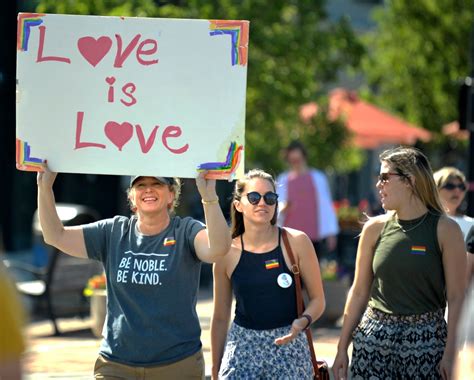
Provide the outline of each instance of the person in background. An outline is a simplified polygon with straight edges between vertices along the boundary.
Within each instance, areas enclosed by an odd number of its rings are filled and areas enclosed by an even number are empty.
[[[24,311],[19,299],[15,286],[10,277],[1,257],[0,258],[0,325],[0,379],[5,380],[20,380],[22,376],[21,356],[25,348],[25,343],[22,332],[24,320]]]
[[[296,229],[305,232],[311,240],[319,258],[324,257],[326,253],[332,252],[336,248],[339,229],[337,217],[333,205],[331,193],[326,175],[322,171],[308,167],[306,149],[300,141],[292,141],[285,150],[285,160],[289,166],[289,170],[279,175],[277,179],[280,209],[279,221],[281,225]]]
[[[466,245],[468,254],[467,279],[467,283],[470,284],[474,279],[474,226],[472,227],[471,227],[466,237]]]
[[[175,216],[173,212],[180,194],[180,179],[166,177],[138,176],[131,178],[128,198],[133,215],[129,217],[120,216],[74,227],[64,227],[57,214],[53,190],[56,174],[49,171],[45,163],[43,172],[38,173],[38,212],[45,242],[72,256],[98,260],[103,263],[107,282],[107,315],[104,327],[104,336],[94,371],[95,379],[130,379],[140,375],[140,379],[204,379],[205,371],[200,335],[201,331],[196,311],[197,295],[201,262],[212,262],[229,252],[231,241],[229,230],[219,205],[215,187],[215,180],[205,180],[205,173],[201,173],[195,181],[201,197],[205,215],[206,226],[192,218]]]
[[[474,219],[461,213],[459,209],[465,197],[467,188],[466,183],[466,179],[463,173],[455,167],[444,167],[434,173],[435,182],[438,189],[441,202],[447,215],[458,223],[461,228],[464,237],[466,237],[468,232],[473,225],[474,227]]]
[[[354,379],[446,379],[450,378],[456,351],[455,343],[457,328],[465,290],[465,278],[466,256],[462,233],[457,223],[446,216],[440,201],[429,161],[421,151],[410,147],[400,147],[383,152],[380,156],[381,168],[377,186],[383,207],[388,213],[370,218],[363,227],[358,247],[355,279],[348,296],[344,312],[344,319],[332,372],[336,379],[347,379],[349,361],[347,350],[352,338],[353,344],[351,372]],[[445,304],[449,305],[447,325],[444,317]]]
[[[318,262],[312,243],[304,232],[287,228],[287,234],[307,292],[309,301],[302,315],[297,314],[295,282],[290,259],[282,241],[282,229],[276,225],[278,201],[273,178],[266,172],[256,169],[248,172],[245,177],[236,182],[231,209],[233,243],[229,253],[214,264],[214,309],[211,326],[212,379],[312,379],[313,371],[307,339],[303,332],[323,313],[325,302]],[[233,292],[236,299],[235,317],[229,332],[229,325]]]

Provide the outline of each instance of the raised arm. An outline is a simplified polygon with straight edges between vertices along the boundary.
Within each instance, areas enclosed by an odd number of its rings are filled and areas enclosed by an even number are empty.
[[[39,172],[37,176],[38,196],[38,213],[43,235],[45,242],[57,248],[63,252],[70,255],[82,258],[87,258],[87,254],[84,239],[83,231],[81,226],[68,227],[64,227],[57,213],[53,189],[52,189],[57,173],[50,172],[45,164],[44,172]]]
[[[230,231],[219,204],[219,200],[216,191],[216,180],[208,180],[204,179],[205,173],[200,173],[196,179],[196,184],[202,199],[206,224],[207,228],[197,234],[194,242],[196,253],[200,260],[210,263],[225,255],[229,251],[231,244],[231,236]]]
[[[352,339],[352,334],[360,320],[367,306],[371,287],[373,280],[372,261],[376,242],[381,232],[384,223],[382,217],[370,219],[364,226],[358,245],[355,274],[354,282],[348,294],[344,312],[343,324],[337,348],[337,353],[332,370],[335,379],[347,379],[347,373],[349,360],[347,351]]]
[[[220,259],[213,265],[214,285],[214,306],[213,315],[211,321],[211,344],[212,366],[212,379],[217,380],[225,345],[230,319],[232,300],[232,290],[231,283],[226,272],[226,262],[227,256]]]
[[[309,300],[302,314],[309,316],[311,320],[304,317],[295,319],[288,334],[275,340],[276,344],[280,345],[289,343],[302,331],[321,316],[325,307],[325,298],[322,283],[320,269],[316,254],[312,243],[306,234],[292,229],[287,229],[289,240],[291,247],[299,266],[301,278],[308,295]]]
[[[466,278],[465,274],[467,262],[464,242],[461,231],[457,223],[446,217],[442,217],[438,224],[438,236],[439,242],[442,252],[442,256],[446,285],[446,290],[448,305],[448,329],[447,340],[444,354],[440,364],[440,368],[441,376],[445,379],[451,378],[451,373],[455,356],[455,345],[456,333],[466,287]]]

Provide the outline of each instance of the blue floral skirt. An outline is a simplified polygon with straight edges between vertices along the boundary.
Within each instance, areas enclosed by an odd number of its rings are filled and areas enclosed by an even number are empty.
[[[279,346],[274,343],[274,339],[287,335],[290,331],[290,326],[267,330],[256,330],[244,328],[233,322],[229,331],[219,373],[219,379],[289,379],[308,380],[313,378],[313,369],[306,335],[302,332],[291,342],[285,345]]]

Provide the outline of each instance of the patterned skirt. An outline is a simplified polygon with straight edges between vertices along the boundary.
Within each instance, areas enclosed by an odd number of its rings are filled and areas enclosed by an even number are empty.
[[[438,366],[443,355],[447,336],[447,326],[444,317],[444,310],[416,315],[403,316],[387,314],[376,309],[368,307],[353,335],[353,351],[351,365],[351,372],[354,379],[441,379]]]
[[[265,330],[256,330],[244,328],[233,322],[229,331],[219,373],[219,379],[263,379],[296,379],[301,380],[312,379],[313,369],[306,335],[302,332],[291,342],[285,345],[279,346],[274,343],[275,339],[288,334],[291,326]]]

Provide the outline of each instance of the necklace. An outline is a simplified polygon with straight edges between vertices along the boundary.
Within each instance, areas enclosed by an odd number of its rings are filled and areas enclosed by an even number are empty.
[[[403,228],[398,217],[399,216],[395,216],[396,225],[400,228],[400,230],[406,233],[415,229],[421,225],[425,220],[427,217],[429,212],[426,212],[424,216],[414,225],[408,228]]]

